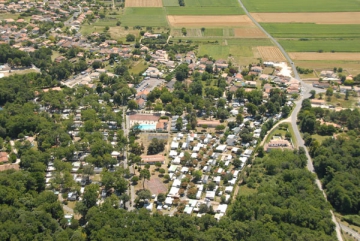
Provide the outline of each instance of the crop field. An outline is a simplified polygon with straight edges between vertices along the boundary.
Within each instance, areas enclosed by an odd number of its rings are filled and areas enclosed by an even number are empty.
[[[331,40],[310,40],[306,41],[292,40],[279,40],[279,43],[283,46],[286,51],[291,52],[317,52],[321,51],[326,52],[333,52],[331,51],[340,52],[360,52],[360,43],[359,39],[347,39],[343,40],[339,39],[333,39]]]
[[[184,6],[186,7],[166,7],[167,16],[168,15],[243,15],[244,13],[242,9],[243,8],[238,7],[218,6],[210,6],[198,7],[192,6],[188,7]]]
[[[163,6],[166,7],[177,7],[175,6],[179,7],[179,3],[178,0],[163,0]]]
[[[125,3],[125,7],[162,7],[162,0],[126,0]]]
[[[264,61],[272,61],[279,62],[286,61],[286,59],[283,55],[278,47],[270,46],[258,46],[257,49],[259,53]]]
[[[247,26],[240,28],[236,28],[234,29],[234,33],[235,37],[244,38],[266,38],[266,36],[260,29],[255,26]]]
[[[121,20],[122,24],[122,26],[158,26],[162,27],[163,26],[167,26],[167,21],[165,15],[164,9],[162,8],[125,8],[125,14]]]
[[[234,6],[239,7],[239,4],[237,0],[185,0],[185,6],[195,6],[199,7],[210,6]]]
[[[306,23],[329,24],[360,24],[360,12],[313,12],[311,13],[252,13],[252,17],[253,16],[257,22],[264,23],[264,22],[269,23]]]
[[[358,53],[324,53],[304,52],[290,52],[289,55],[293,60],[335,60],[354,61],[360,61],[360,54]]]
[[[245,15],[233,16],[184,16],[180,15],[180,16],[169,15],[168,20],[170,24],[171,25],[175,27],[191,27],[195,26],[204,27],[208,26],[212,27],[231,26],[243,25],[250,26],[254,26],[250,19]]]
[[[296,1],[282,0],[276,0],[272,1],[264,0],[243,0],[244,5],[245,5],[249,12],[345,12],[360,11],[360,2],[357,0],[345,0],[347,1],[339,0],[331,0],[331,4],[328,0],[316,0],[318,1],[310,0],[300,0]]]
[[[281,38],[342,38],[355,38],[360,37],[360,25],[354,25],[350,24],[344,25],[332,25],[324,24],[292,23],[278,23],[274,24],[270,23],[264,23],[260,24],[274,37]]]

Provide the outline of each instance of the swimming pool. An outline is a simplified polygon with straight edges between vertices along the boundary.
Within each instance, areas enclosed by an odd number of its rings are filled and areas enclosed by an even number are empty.
[[[156,130],[156,125],[154,124],[140,124],[139,127],[140,130],[145,130],[143,131],[150,130]]]

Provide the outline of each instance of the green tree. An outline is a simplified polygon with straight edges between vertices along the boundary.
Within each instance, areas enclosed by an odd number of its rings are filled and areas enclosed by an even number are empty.
[[[150,180],[151,175],[149,170],[147,169],[142,169],[140,172],[140,178],[144,179],[143,180],[143,189],[145,189],[145,182],[146,178],[148,180]]]

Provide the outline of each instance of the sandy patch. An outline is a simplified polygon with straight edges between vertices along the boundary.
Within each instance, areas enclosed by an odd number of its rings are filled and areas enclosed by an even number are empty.
[[[294,60],[334,60],[353,61],[360,60],[360,54],[358,53],[325,53],[305,52],[292,52],[288,55]]]
[[[204,27],[209,26],[213,27],[224,26],[254,26],[252,22],[246,15],[232,16],[189,16],[173,15],[169,15],[168,18],[170,25],[177,27],[190,27],[195,26]]]
[[[167,185],[163,183],[162,179],[153,175],[152,175],[149,180],[146,181],[145,187],[150,190],[151,193],[154,194],[158,195],[160,193],[167,193],[168,189]]]
[[[261,30],[256,27],[251,27],[247,28],[236,28],[234,29],[234,33],[235,37],[246,38],[265,38],[266,36]]]
[[[330,12],[328,13],[251,13],[255,20],[259,22],[284,23],[306,23],[329,24],[360,24],[360,12]]]
[[[272,61],[277,62],[286,61],[286,59],[283,55],[279,49],[279,48],[271,46],[258,46],[257,49],[260,54],[263,61]]]
[[[162,7],[162,0],[126,0],[125,3],[125,7]]]

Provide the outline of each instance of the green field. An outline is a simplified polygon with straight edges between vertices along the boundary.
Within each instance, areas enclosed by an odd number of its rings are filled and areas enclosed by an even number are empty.
[[[324,52],[329,52],[333,51],[338,52],[360,52],[360,43],[359,39],[344,39],[346,40],[338,39],[326,40],[320,39],[322,40],[310,40],[306,41],[294,40],[279,40],[278,42],[284,47],[286,51],[291,52],[318,52],[320,49]]]
[[[237,0],[185,0],[185,5],[186,7],[193,6],[201,7],[208,6],[235,6],[239,7],[239,4]]]
[[[122,26],[157,26],[161,27],[163,26],[167,26],[167,22],[164,10],[163,8],[127,8],[126,7],[124,16],[121,18]]]
[[[179,6],[179,4],[178,0],[163,0],[162,3],[163,1],[163,5],[164,7],[173,6]]]
[[[216,6],[210,7],[212,6],[198,7],[192,6],[188,7],[184,6],[186,7],[166,7],[166,11],[167,15],[243,15],[244,13],[243,9],[239,7],[220,7],[222,6],[214,7]]]
[[[273,37],[282,38],[329,38],[327,37],[336,38],[341,38],[339,37],[348,38],[353,38],[360,37],[360,25],[344,25],[328,24],[330,25],[325,24],[291,23],[263,23],[261,24]]]
[[[299,1],[279,0],[271,1],[265,0],[243,0],[243,2],[249,12],[353,12],[360,11],[360,0],[349,0],[345,1],[341,0],[333,0],[329,1],[325,0],[319,0],[315,1],[311,0],[297,0]]]
[[[207,29],[207,27],[203,33],[204,36],[223,36],[223,29]]]

